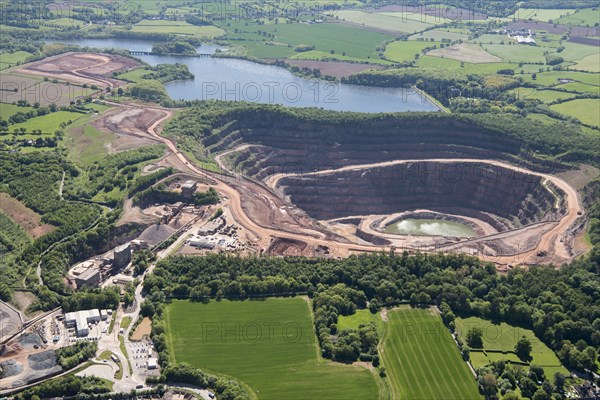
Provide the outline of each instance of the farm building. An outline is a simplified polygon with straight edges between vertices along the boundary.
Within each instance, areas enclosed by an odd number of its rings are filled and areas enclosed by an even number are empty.
[[[197,188],[197,182],[192,180],[187,180],[182,186],[182,195],[184,199],[192,199]]]
[[[519,44],[536,45],[536,41],[531,37],[519,36],[514,36],[514,38]]]
[[[114,255],[113,268],[118,269],[123,268],[127,266],[131,260],[131,245],[128,243],[114,249]]]
[[[87,336],[89,332],[88,324],[95,322],[99,322],[101,320],[101,316],[100,311],[96,309],[90,310],[84,310],[75,312],[65,313],[65,322],[68,327],[75,327],[76,329],[77,336]]]

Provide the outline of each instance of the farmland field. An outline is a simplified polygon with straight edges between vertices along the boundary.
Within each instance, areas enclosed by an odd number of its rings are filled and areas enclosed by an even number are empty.
[[[17,62],[22,62],[32,55],[31,53],[24,51],[19,51],[12,53],[6,53],[0,54],[0,70],[8,68],[12,66],[16,65]]]
[[[468,31],[466,31],[447,29],[442,29],[440,28],[416,34],[409,37],[410,40],[416,40],[420,38],[429,39],[433,39],[436,41],[441,41],[442,39],[455,40],[463,40],[463,41],[468,39],[468,33],[464,33]]]
[[[475,317],[467,318],[456,318],[456,330],[457,334],[462,340],[466,342],[466,335],[470,327],[477,326],[483,328],[483,349],[488,350],[495,350],[511,352],[513,351],[518,340],[523,336],[527,337],[531,341],[532,347],[532,359],[531,364],[542,366],[546,370],[546,374],[550,376],[555,372],[559,371],[567,375],[568,372],[561,364],[555,353],[536,337],[533,331],[513,326],[505,323],[495,324],[490,321]],[[480,353],[477,358],[472,358],[473,366],[477,368],[486,364],[486,356],[480,357],[484,353]],[[514,360],[514,354],[503,357],[499,354],[495,354],[488,358],[489,362],[500,359]],[[477,353],[473,352],[472,355]]]
[[[599,58],[597,54],[593,54],[585,57],[577,62],[571,69],[593,72],[597,73],[600,72],[600,62]]]
[[[456,46],[437,49],[427,53],[432,56],[441,57],[468,63],[488,63],[501,62],[502,59],[494,55],[487,52],[478,45],[464,43]]]
[[[510,45],[506,44],[484,44],[483,49],[507,62],[545,62],[544,52],[548,50],[542,47],[537,47],[515,44]]]
[[[263,301],[222,301],[205,304],[174,300],[166,309],[166,317],[169,346],[175,361],[189,363],[209,372],[223,374],[237,378],[250,386],[261,399],[303,399],[312,398],[335,399],[378,399],[378,391],[375,379],[367,369],[325,361],[320,357],[308,303],[302,298],[271,298]]]
[[[533,9],[521,8],[516,11],[511,17],[515,19],[520,21],[524,20],[533,19],[531,20],[546,22],[551,19],[553,20],[573,14],[577,10],[573,9]]]
[[[29,238],[26,233],[17,223],[10,219],[7,215],[0,211],[0,254],[9,251],[13,248],[17,248],[29,242]]]
[[[172,34],[189,35],[193,35],[211,38],[217,37],[223,35],[225,32],[220,28],[213,26],[198,26],[192,25],[186,22],[180,21],[154,20],[143,20],[133,26],[132,31],[137,32],[168,33]]]
[[[545,103],[571,98],[576,96],[576,94],[565,92],[553,90],[541,90],[533,88],[520,88],[510,91],[513,93],[520,99],[537,99]]]
[[[332,49],[336,54],[349,56],[366,59],[368,57],[377,58],[377,54],[374,49],[384,41],[392,39],[390,35],[374,32],[366,32],[361,29],[333,23],[311,24],[292,24],[268,25],[261,27],[262,31],[275,35],[275,41],[281,43],[288,43],[294,46],[302,44],[315,46],[315,50],[318,50],[330,53]]]
[[[47,115],[32,118],[22,123],[11,125],[9,127],[9,132],[14,132],[16,129],[25,128],[27,132],[25,133],[29,133],[33,130],[41,130],[45,134],[49,134],[53,135],[55,131],[60,129],[60,125],[69,121],[74,121],[84,115],[80,113],[67,111],[58,111]]]
[[[423,49],[430,47],[439,46],[439,42],[421,41],[396,41],[387,45],[384,54],[387,59],[398,62],[411,61],[415,59],[415,55],[420,54]]]
[[[7,120],[13,115],[17,113],[17,112],[21,112],[25,113],[33,109],[32,107],[21,107],[16,105],[4,103],[0,103],[0,118]]]
[[[439,315],[431,310],[417,309],[404,307],[388,311],[389,321],[385,323],[385,333],[380,347],[384,365],[387,370],[389,382],[392,389],[393,398],[410,399],[480,399],[476,382],[467,365],[462,359],[461,355],[448,330],[443,324]]]
[[[578,99],[550,106],[551,109],[560,113],[577,118],[583,123],[594,126],[600,126],[600,113],[597,111],[600,110],[600,99]],[[595,109],[595,112],[591,111]]]
[[[335,12],[335,17],[338,17],[340,21],[345,21],[360,25],[386,30],[396,32],[401,32],[412,33],[421,31],[434,25],[431,23],[427,23],[394,15],[387,15],[355,10],[341,10]]]
[[[556,23],[569,25],[584,26],[594,26],[598,21],[598,9],[587,8],[578,10],[574,13],[563,17],[553,22]]]

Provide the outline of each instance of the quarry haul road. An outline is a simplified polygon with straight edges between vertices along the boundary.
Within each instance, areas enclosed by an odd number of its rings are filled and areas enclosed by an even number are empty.
[[[353,253],[368,252],[389,251],[391,246],[383,246],[349,243],[316,238],[308,233],[315,231],[298,226],[298,232],[290,232],[261,226],[250,217],[243,209],[240,193],[221,179],[218,174],[196,167],[177,147],[173,140],[162,136],[157,132],[157,128],[165,121],[173,115],[173,111],[162,107],[144,106],[134,104],[114,103],[105,100],[104,103],[124,109],[136,108],[156,111],[163,114],[146,129],[146,133],[152,138],[165,144],[171,153],[175,155],[187,168],[200,177],[206,177],[216,182],[215,189],[227,198],[226,203],[230,208],[233,219],[256,237],[256,244],[260,243],[266,248],[273,237],[302,241],[315,248],[320,245],[330,248],[335,256],[346,256]],[[415,160],[398,160],[378,163],[346,166],[336,169],[317,171],[304,174],[277,174],[270,177],[267,181],[267,185],[274,189],[282,178],[290,176],[310,176],[330,174],[345,171],[360,170],[414,162],[465,163],[481,163],[500,167],[515,171],[542,177],[552,182],[564,191],[567,202],[566,213],[554,227],[543,235],[537,246],[530,250],[519,254],[519,264],[535,263],[536,255],[541,251],[554,254],[562,259],[567,260],[571,258],[571,254],[562,240],[562,234],[574,223],[582,209],[575,190],[560,178],[546,174],[531,171],[503,162],[492,160],[468,159],[417,159]],[[508,256],[479,256],[483,260],[492,262],[498,265],[510,265],[515,264],[515,255]],[[226,154],[222,154],[217,158],[222,169],[227,170],[221,163],[221,158]],[[243,144],[243,149],[250,146]],[[233,150],[224,153],[230,154]]]

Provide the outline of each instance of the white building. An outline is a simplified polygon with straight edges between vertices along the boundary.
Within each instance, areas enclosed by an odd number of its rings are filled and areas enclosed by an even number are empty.
[[[157,360],[157,358],[149,358],[147,361],[147,369],[151,370],[152,369],[156,369],[158,365]]]
[[[87,336],[89,332],[88,324],[95,322],[99,322],[101,318],[100,310],[95,309],[91,310],[84,310],[75,312],[65,313],[65,322],[68,327],[75,327],[76,329],[77,336]]]

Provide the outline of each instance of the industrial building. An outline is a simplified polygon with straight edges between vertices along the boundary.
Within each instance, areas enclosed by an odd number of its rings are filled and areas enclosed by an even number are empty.
[[[192,180],[187,180],[181,187],[182,191],[182,195],[184,199],[188,200],[192,199],[197,188],[197,182]]]
[[[91,266],[79,274],[75,276],[75,281],[79,289],[85,286],[90,287],[95,287],[99,285],[101,276],[99,269],[94,266]]]
[[[147,369],[151,370],[153,369],[157,369],[158,365],[157,358],[149,358],[147,361]]]
[[[114,252],[113,269],[121,269],[125,267],[130,263],[131,259],[131,247],[130,243],[114,248]]]
[[[97,309],[90,310],[85,310],[67,313],[65,315],[65,322],[68,327],[75,327],[77,336],[87,336],[89,333],[89,329],[88,324],[98,322],[101,320],[101,312]]]

